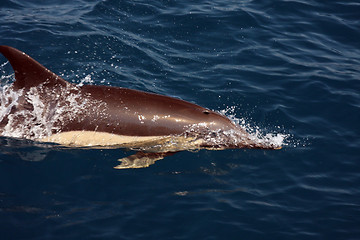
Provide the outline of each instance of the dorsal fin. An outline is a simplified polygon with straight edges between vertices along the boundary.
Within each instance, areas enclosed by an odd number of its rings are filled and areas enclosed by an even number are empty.
[[[15,89],[21,89],[23,88],[28,89],[37,86],[42,83],[47,86],[52,87],[58,84],[65,86],[71,84],[53,73],[35,60],[23,52],[11,47],[2,45],[0,48],[0,52],[7,58],[15,72],[15,81],[13,85]]]

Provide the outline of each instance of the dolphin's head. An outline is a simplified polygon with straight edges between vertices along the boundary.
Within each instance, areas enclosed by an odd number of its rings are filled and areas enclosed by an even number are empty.
[[[254,134],[249,133],[241,126],[237,124],[232,121],[226,116],[220,113],[203,108],[201,108],[198,114],[192,114],[192,116],[194,123],[187,128],[186,133],[189,136],[195,136],[202,139],[201,147],[214,149],[245,148],[272,149],[279,149],[280,147],[275,144],[268,141],[265,141]]]

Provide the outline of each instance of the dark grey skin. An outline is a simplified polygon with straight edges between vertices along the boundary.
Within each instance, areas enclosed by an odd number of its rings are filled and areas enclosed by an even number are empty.
[[[211,141],[202,143],[201,147],[212,148],[255,148],[272,149],[274,146],[254,142],[248,133],[242,128],[236,125],[226,117],[220,114],[192,103],[174,98],[151,93],[118,87],[87,85],[80,87],[74,85],[61,78],[21,51],[8,46],[0,46],[0,51],[9,61],[15,72],[15,81],[12,86],[14,91],[23,90],[24,94],[35,87],[45,105],[44,117],[51,119],[55,108],[62,107],[67,107],[66,97],[70,94],[78,94],[77,102],[81,103],[86,100],[91,103],[83,107],[82,111],[77,113],[76,118],[70,116],[71,112],[66,113],[62,121],[54,121],[54,126],[52,134],[74,131],[95,131],[127,136],[173,136],[196,137],[211,136],[219,137],[221,141]],[[20,104],[15,108],[11,110],[11,114],[22,109],[30,109],[34,107],[24,99],[19,99]],[[232,139],[223,133],[232,129],[239,139]],[[8,119],[4,118],[0,125],[0,134]],[[23,124],[20,118],[18,124]]]

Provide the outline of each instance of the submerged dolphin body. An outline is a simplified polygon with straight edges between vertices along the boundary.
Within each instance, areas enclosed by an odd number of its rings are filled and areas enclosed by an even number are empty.
[[[16,80],[7,91],[19,93],[15,99],[2,101],[2,108],[7,110],[0,118],[0,136],[12,136],[44,142],[51,142],[69,146],[95,146],[122,147],[140,150],[136,155],[121,159],[123,163],[115,168],[143,167],[151,164],[167,155],[183,150],[201,149],[252,148],[274,149],[280,147],[259,141],[249,134],[242,128],[220,114],[192,103],[166,96],[118,87],[100,86],[92,85],[76,86],[64,80],[21,51],[8,46],[0,46],[0,52],[7,58],[14,70]]]

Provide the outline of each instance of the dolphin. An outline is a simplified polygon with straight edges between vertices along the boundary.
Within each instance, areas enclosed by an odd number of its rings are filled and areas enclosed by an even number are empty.
[[[1,101],[3,112],[0,116],[0,136],[6,136],[29,139],[39,142],[57,143],[64,146],[79,147],[114,147],[134,149],[139,151],[134,155],[126,158],[120,159],[122,163],[114,168],[145,167],[166,156],[182,150],[246,148],[272,149],[281,148],[278,145],[261,141],[247,132],[224,115],[192,103],[176,98],[130,89],[118,87],[93,85],[75,85],[65,80],[51,71],[23,52],[8,46],[0,46],[0,52],[7,58],[15,73],[15,80],[7,90],[13,98]]]

